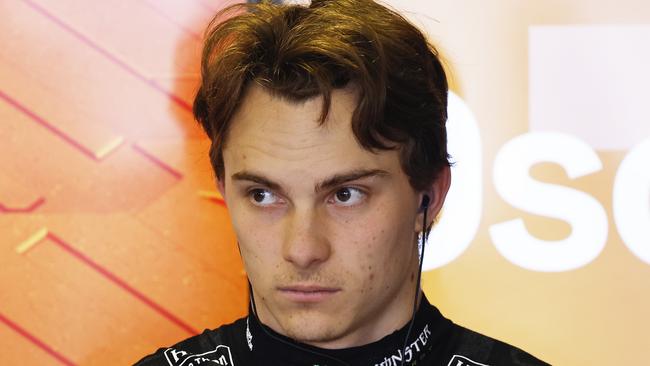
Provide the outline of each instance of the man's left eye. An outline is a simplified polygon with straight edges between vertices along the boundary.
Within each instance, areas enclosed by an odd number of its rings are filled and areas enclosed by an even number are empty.
[[[362,201],[365,197],[365,193],[359,189],[350,187],[346,187],[336,191],[332,199],[333,203],[340,205],[347,206],[351,206],[357,204]]]

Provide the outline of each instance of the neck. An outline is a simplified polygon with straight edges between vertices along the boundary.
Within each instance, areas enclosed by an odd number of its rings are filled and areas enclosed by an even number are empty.
[[[403,357],[407,365],[412,360],[422,360],[436,342],[435,338],[439,337],[451,323],[442,317],[438,311],[422,296],[421,301],[414,319],[413,328],[404,347],[404,343],[408,330],[409,322],[399,329],[384,335],[381,339],[364,345],[339,349],[326,349],[299,342],[278,333],[261,323],[252,309],[249,318],[250,336],[251,342],[249,346],[254,353],[263,356],[267,363],[294,365],[312,365],[316,364],[339,365],[371,365],[380,364],[384,360],[399,360]]]
[[[315,341],[306,341],[302,343],[325,349],[341,349],[362,346],[377,341],[394,332],[400,329],[408,326],[415,315],[414,306],[415,304],[415,309],[419,308],[422,296],[422,292],[418,291],[417,300],[412,292],[401,298],[397,298],[386,306],[386,310],[381,318],[369,318],[360,321],[363,325],[349,333],[338,338],[321,342]],[[414,304],[414,298],[417,303]],[[394,308],[394,311],[389,310]],[[302,340],[295,340],[300,342]]]

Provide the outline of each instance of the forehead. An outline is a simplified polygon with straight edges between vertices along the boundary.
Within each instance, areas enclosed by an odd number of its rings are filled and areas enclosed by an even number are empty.
[[[380,169],[399,174],[400,172],[397,152],[393,150],[373,152],[364,149],[356,140],[351,127],[351,119],[357,103],[356,94],[353,89],[337,89],[332,92],[331,105],[326,122],[319,123],[323,103],[321,96],[299,102],[290,101],[273,95],[262,87],[256,85],[249,88],[237,113],[233,116],[228,137],[223,150],[226,178],[240,171],[252,171],[274,177],[280,181],[284,178],[317,179],[341,172],[357,169]]]

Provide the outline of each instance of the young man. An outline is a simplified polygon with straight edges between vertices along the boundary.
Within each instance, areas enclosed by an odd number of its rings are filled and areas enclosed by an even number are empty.
[[[309,7],[263,4],[235,7],[217,17],[208,30],[202,61],[202,83],[194,104],[195,115],[212,141],[210,154],[220,190],[227,204],[250,283],[250,315],[215,330],[210,330],[142,359],[137,365],[401,365],[546,365],[523,351],[461,327],[444,318],[420,291],[421,258],[418,250],[442,206],[451,180],[446,145],[447,79],[436,52],[419,30],[393,11],[369,0],[314,0]]]

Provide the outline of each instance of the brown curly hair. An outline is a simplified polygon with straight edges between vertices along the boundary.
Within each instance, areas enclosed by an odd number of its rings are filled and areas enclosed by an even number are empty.
[[[440,169],[449,165],[446,131],[448,85],[446,75],[436,50],[418,29],[398,13],[370,0],[314,0],[309,7],[297,5],[277,5],[268,1],[257,4],[237,4],[220,11],[207,28],[201,63],[201,84],[194,101],[193,112],[211,140],[210,158],[218,179],[223,179],[224,170],[222,150],[232,118],[241,102],[247,87],[255,82],[275,95],[291,101],[300,101],[319,96],[324,99],[320,122],[324,123],[330,108],[332,91],[352,83],[358,92],[358,104],[352,116],[352,129],[358,143],[368,151],[399,149],[402,168],[409,177],[411,186],[417,190],[423,190],[435,180]]]

